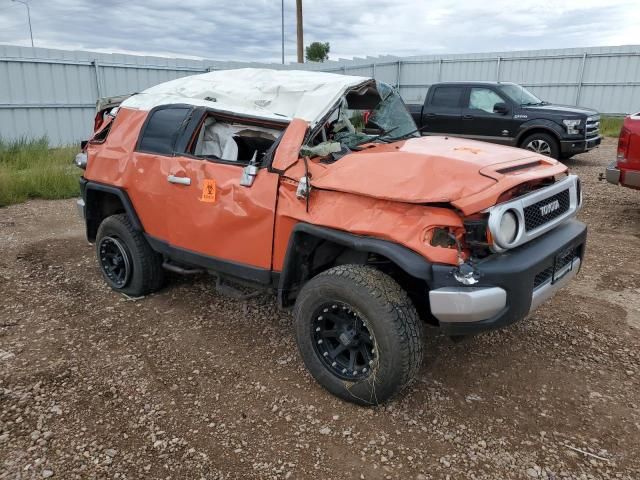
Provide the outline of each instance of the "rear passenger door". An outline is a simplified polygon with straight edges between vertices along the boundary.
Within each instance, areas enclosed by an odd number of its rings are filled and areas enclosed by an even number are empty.
[[[422,125],[425,126],[424,132],[428,134],[452,134],[459,133],[462,107],[462,100],[465,88],[464,86],[452,85],[434,86],[428,93],[429,96],[423,110]]]
[[[172,191],[167,181],[167,177],[175,164],[174,152],[177,139],[193,112],[193,107],[188,105],[172,105],[157,107],[148,112],[137,139],[131,161],[128,166],[126,182],[128,194],[147,235],[162,242],[169,242],[170,230],[168,219],[166,214],[168,198]],[[118,118],[123,114],[129,114],[130,110],[125,109],[120,111]],[[124,152],[117,152],[119,156]]]

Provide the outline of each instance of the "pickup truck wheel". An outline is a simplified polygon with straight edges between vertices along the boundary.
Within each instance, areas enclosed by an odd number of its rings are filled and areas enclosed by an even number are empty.
[[[160,255],[153,251],[142,234],[133,227],[126,214],[118,214],[106,218],[99,226],[96,238],[96,251],[99,265],[106,281],[114,290],[131,296],[141,296],[157,291],[164,283],[164,272],[162,268],[162,259]]]
[[[559,143],[552,135],[544,133],[534,133],[524,139],[520,147],[544,155],[549,156],[555,159],[559,159],[560,152]]]
[[[345,400],[362,405],[374,405],[384,402],[412,381],[421,365],[423,354],[423,327],[416,310],[407,294],[391,277],[371,267],[362,265],[342,265],[328,270],[318,275],[305,284],[297,298],[294,310],[298,346],[305,364],[316,381],[333,394]]]

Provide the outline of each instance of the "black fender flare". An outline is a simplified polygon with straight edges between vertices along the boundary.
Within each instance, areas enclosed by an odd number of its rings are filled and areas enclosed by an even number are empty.
[[[432,263],[419,254],[408,248],[393,242],[372,237],[358,235],[334,229],[301,222],[295,225],[290,236],[286,254],[278,284],[278,302],[281,307],[287,306],[287,296],[296,280],[297,267],[300,263],[302,253],[300,247],[306,238],[311,237],[316,239],[325,240],[344,246],[356,251],[375,253],[387,258],[408,274],[416,278],[429,282],[432,278]]]
[[[560,142],[564,133],[562,126],[552,120],[544,119],[535,119],[524,123],[520,126],[515,139],[515,145],[519,146],[522,140],[534,130],[544,130],[552,135]]]
[[[99,207],[91,200],[91,192],[101,192],[110,194],[116,196],[121,203],[134,228],[140,232],[144,232],[142,224],[126,191],[120,188],[91,181],[81,177],[80,184],[81,196],[85,203],[85,219],[88,228],[90,221],[95,220],[99,211]]]

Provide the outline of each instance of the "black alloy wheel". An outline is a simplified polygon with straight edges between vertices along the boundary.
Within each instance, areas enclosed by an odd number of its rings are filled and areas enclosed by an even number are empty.
[[[341,302],[332,302],[321,305],[314,314],[314,326],[311,332],[316,353],[324,365],[333,375],[346,380],[354,381],[361,380],[369,376],[376,361],[375,340],[364,321],[349,305]]]
[[[126,286],[131,276],[131,263],[130,256],[124,244],[118,237],[112,236],[107,236],[100,239],[98,247],[100,265],[105,275],[108,282],[115,288],[120,289]]]

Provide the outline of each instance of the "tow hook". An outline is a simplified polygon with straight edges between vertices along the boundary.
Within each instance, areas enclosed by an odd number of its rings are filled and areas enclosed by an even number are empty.
[[[478,283],[481,276],[480,272],[476,269],[472,262],[467,262],[459,265],[450,272],[456,280],[460,283],[467,286],[472,285]]]
[[[450,233],[449,236],[455,243],[457,248],[458,266],[451,271],[452,276],[460,283],[469,286],[478,283],[481,275],[474,265],[473,260],[470,259],[469,262],[465,262],[462,253],[462,246],[460,242],[454,234]]]

